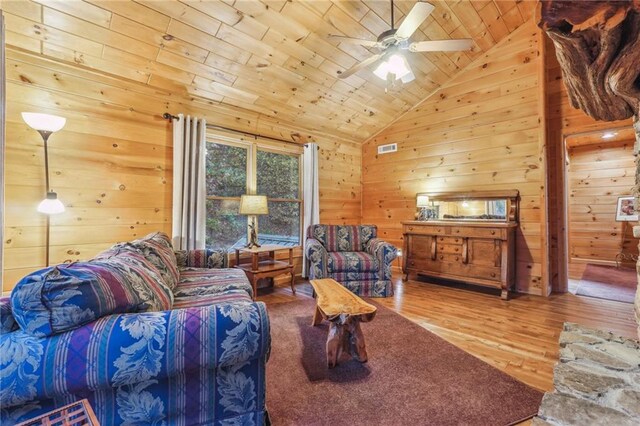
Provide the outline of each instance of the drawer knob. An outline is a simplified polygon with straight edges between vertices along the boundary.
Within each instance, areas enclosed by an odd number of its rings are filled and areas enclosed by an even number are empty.
[[[416,265],[415,264],[415,261],[411,261],[410,264],[412,266]]]
[[[455,252],[458,252],[459,250],[459,248],[455,248]]]
[[[457,238],[453,241],[457,242],[460,240]]]
[[[440,259],[440,260],[444,260],[442,259],[444,258],[441,254]]]
[[[456,233],[459,233],[461,231],[458,229],[456,229]]]
[[[492,272],[491,275],[491,277],[496,277],[496,273]]]
[[[440,233],[441,231],[442,230],[438,228],[436,232]]]
[[[456,261],[460,260],[459,259],[456,255],[455,260]]]
[[[411,226],[408,227],[409,230],[413,230],[413,227]]]
[[[489,231],[491,232],[491,235],[495,235],[496,231],[494,230]]]

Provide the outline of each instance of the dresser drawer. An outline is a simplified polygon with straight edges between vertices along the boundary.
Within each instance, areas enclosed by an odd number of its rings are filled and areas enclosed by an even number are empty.
[[[403,232],[408,234],[429,235],[443,235],[447,234],[447,230],[450,230],[450,227],[446,226],[428,225],[403,225]]]
[[[447,244],[454,245],[456,244],[461,245],[463,241],[463,237],[454,237],[442,236],[438,236],[437,239],[438,244]]]
[[[506,229],[502,228],[490,228],[468,227],[451,227],[451,235],[455,237],[455,236],[466,237],[489,238],[496,239],[506,239]]]
[[[462,245],[458,244],[452,244],[438,243],[437,246],[436,253],[439,254],[454,254],[461,255],[462,251]]]

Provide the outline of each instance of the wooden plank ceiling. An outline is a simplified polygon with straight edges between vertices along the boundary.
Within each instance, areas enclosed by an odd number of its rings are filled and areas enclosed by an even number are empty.
[[[476,44],[471,52],[407,54],[416,77],[415,81],[385,93],[385,83],[367,69],[343,80],[337,78],[338,72],[349,68],[372,54],[366,48],[333,40],[327,35],[336,34],[374,40],[378,34],[390,27],[390,4],[387,0],[365,1],[211,1],[194,1],[12,0],[1,0],[6,22],[6,39],[9,46],[138,82],[172,93],[188,94],[195,102],[228,104],[297,125],[302,129],[322,132],[349,140],[362,142],[436,90],[474,59],[481,55],[531,17],[536,2],[517,0],[431,1],[437,8],[413,36],[412,40],[472,38]],[[416,1],[395,1],[396,27]]]

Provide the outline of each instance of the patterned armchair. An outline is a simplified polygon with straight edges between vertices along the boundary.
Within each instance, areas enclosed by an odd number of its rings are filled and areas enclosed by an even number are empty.
[[[377,238],[377,227],[373,225],[313,225],[308,228],[305,249],[306,256],[309,263],[309,275],[311,279],[326,278],[331,278],[340,283],[357,295],[368,297],[387,297],[393,295],[393,288],[391,280],[391,263],[397,256],[397,249],[392,245]]]
[[[15,288],[10,298],[0,298],[0,424],[9,425],[83,398],[88,398],[100,422],[105,425],[240,424],[260,425],[266,423],[265,394],[265,371],[270,349],[269,321],[264,303],[252,301],[251,286],[241,270],[223,268],[226,256],[210,251],[173,252],[170,241],[165,234],[153,234],[135,242],[118,244],[89,261],[43,269],[27,276]]]

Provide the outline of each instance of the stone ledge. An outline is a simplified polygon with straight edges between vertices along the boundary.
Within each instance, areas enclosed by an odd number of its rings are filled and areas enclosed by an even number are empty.
[[[554,391],[545,394],[537,416],[531,424],[540,426],[591,425],[615,426],[640,425],[640,342],[618,336],[608,332],[590,329],[571,323],[565,323],[559,342],[561,348],[559,361],[554,370]]]

